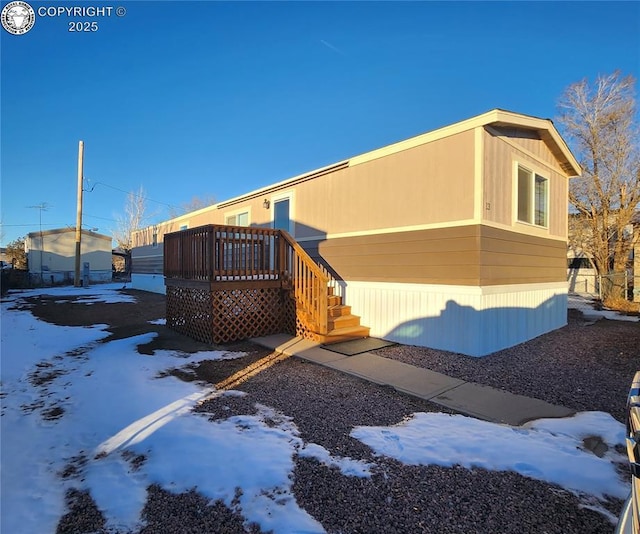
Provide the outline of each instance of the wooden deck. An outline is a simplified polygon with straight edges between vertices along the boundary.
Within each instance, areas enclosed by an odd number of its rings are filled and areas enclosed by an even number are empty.
[[[338,284],[324,268],[315,263],[286,231],[262,228],[213,225],[209,225],[167,234],[164,239],[164,271],[167,296],[167,325],[177,331],[204,342],[221,343],[279,333],[289,333],[325,343],[368,337],[369,329],[359,325],[359,317],[352,315],[349,307],[343,306],[341,297],[334,294]]]

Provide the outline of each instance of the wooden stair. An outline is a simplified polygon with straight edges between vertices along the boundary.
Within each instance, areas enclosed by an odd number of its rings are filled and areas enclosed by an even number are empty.
[[[360,317],[352,314],[350,306],[342,305],[342,297],[334,295],[334,287],[328,287],[328,307],[327,311],[328,317],[328,333],[325,335],[319,335],[319,341],[324,344],[329,344],[369,337],[370,328],[360,325]]]

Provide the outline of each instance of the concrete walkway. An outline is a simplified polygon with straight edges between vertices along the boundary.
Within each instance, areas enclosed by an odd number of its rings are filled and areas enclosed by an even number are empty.
[[[294,356],[382,385],[387,385],[401,392],[421,398],[470,416],[489,421],[518,426],[532,419],[563,417],[572,415],[576,412],[564,407],[550,404],[540,400],[511,393],[491,387],[468,382],[439,373],[375,355],[367,352],[351,356],[346,356],[323,348],[320,344],[302,338],[281,334],[252,339],[255,343],[286,355]]]

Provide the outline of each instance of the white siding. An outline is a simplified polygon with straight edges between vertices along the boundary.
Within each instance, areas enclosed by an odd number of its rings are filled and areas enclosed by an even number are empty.
[[[478,287],[347,281],[345,285],[345,301],[361,319],[362,324],[371,327],[371,335],[405,344],[423,346],[465,354],[471,356],[483,356],[518,344],[565,325],[567,320],[567,283],[556,283]]]

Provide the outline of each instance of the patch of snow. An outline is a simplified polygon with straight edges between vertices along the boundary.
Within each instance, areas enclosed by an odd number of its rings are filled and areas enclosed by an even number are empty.
[[[483,421],[465,416],[440,413],[416,413],[409,419],[391,427],[355,427],[350,434],[373,449],[376,454],[391,457],[410,465],[428,465],[478,467],[490,470],[511,470],[528,477],[553,483],[579,495],[585,494],[602,499],[607,495],[623,499],[629,494],[629,484],[616,473],[615,463],[626,459],[612,448],[624,442],[624,426],[608,414],[600,412],[584,412],[570,418],[537,420],[523,427],[515,427]],[[582,438],[598,434],[611,449],[602,459],[582,448]]]
[[[238,391],[217,391],[196,382],[185,382],[166,374],[166,370],[207,360],[239,358],[247,354],[224,351],[207,351],[191,354],[175,351],[158,351],[152,356],[139,355],[136,346],[152,341],[154,333],[100,343],[107,334],[102,326],[87,328],[61,327],[38,321],[30,313],[10,308],[13,303],[2,303],[2,361],[3,415],[0,419],[1,443],[0,497],[4,506],[0,524],[1,532],[53,532],[65,509],[65,495],[69,488],[88,489],[107,520],[109,528],[124,530],[138,528],[148,485],[156,483],[175,493],[195,488],[210,499],[220,499],[265,530],[277,532],[324,532],[322,525],[298,506],[292,491],[293,457],[306,447],[293,420],[267,406],[258,406],[258,413],[214,421],[191,411],[194,404],[205,397],[246,395]],[[320,454],[321,460],[354,472],[354,460],[329,457],[327,452],[310,446],[307,455]],[[31,380],[41,370],[47,373],[40,384]],[[58,410],[57,419],[43,417],[50,408]],[[138,466],[132,462],[131,457],[144,458]],[[234,502],[237,488],[241,488],[242,495]]]
[[[593,298],[575,294],[568,295],[568,308],[582,311],[586,319],[587,318],[605,318],[609,320],[614,320],[634,322],[640,321],[640,317],[634,316],[626,315],[617,311],[609,310],[596,310],[593,306]]]
[[[363,477],[367,477],[371,476],[371,469],[373,465],[367,462],[346,458],[337,458],[330,454],[328,450],[317,444],[307,444],[298,451],[299,457],[308,457],[317,459],[321,463],[329,467],[336,467],[344,474],[350,476]]]

